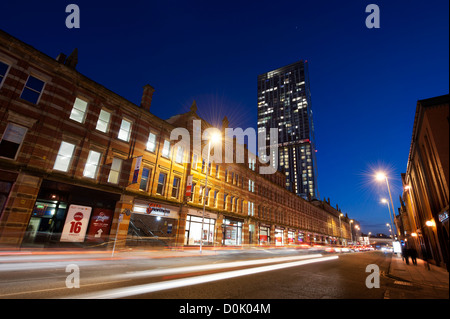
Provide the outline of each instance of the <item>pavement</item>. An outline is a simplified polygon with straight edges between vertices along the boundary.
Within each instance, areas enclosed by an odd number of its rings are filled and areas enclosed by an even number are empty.
[[[393,280],[393,284],[387,289],[384,298],[389,299],[449,299],[449,272],[444,268],[429,264],[429,268],[424,260],[417,258],[417,265],[414,265],[410,259],[409,265],[399,257],[393,254],[387,276]]]

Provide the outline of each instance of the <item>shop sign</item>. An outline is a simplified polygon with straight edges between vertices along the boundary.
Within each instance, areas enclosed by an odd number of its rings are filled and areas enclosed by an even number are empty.
[[[189,175],[187,179],[186,191],[185,196],[187,197],[191,197],[192,191],[192,187],[193,175]]]
[[[85,236],[89,221],[91,213],[92,208],[91,207],[75,205],[70,205],[68,211],[65,222],[60,241],[63,242],[84,242]]]
[[[92,241],[104,241],[106,236],[109,234],[112,220],[114,212],[111,210],[95,208],[92,215],[89,226],[89,230],[87,240]]]
[[[166,216],[170,214],[170,209],[165,208],[163,207],[159,204],[153,203],[149,203],[147,208],[146,211],[147,214],[150,214],[162,216]]]
[[[142,161],[142,156],[140,156],[136,158],[136,161],[133,176],[132,184],[138,183],[137,182],[141,165]]]
[[[158,203],[146,202],[136,202],[134,206],[133,211],[135,213],[145,214],[157,216],[167,216],[171,215],[171,212],[175,213],[169,208],[163,207],[162,205]]]

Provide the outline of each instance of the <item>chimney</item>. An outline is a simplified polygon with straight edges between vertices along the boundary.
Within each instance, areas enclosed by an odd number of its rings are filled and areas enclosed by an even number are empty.
[[[148,84],[143,87],[143,93],[141,101],[141,107],[148,111],[150,111],[150,108],[152,100],[152,96],[155,90],[151,85]]]
[[[56,61],[58,61],[60,63],[64,64],[66,59],[66,55],[62,53],[61,53],[57,56]]]
[[[76,47],[71,54],[70,54],[65,63],[65,65],[71,68],[75,69],[78,62],[78,50]]]

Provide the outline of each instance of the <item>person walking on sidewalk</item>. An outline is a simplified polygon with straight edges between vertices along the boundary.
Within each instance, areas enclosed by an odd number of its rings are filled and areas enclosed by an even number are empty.
[[[409,258],[408,249],[406,247],[406,245],[402,247],[402,260],[403,258],[408,266],[409,264]]]
[[[417,251],[415,250],[416,249],[412,247],[408,249],[408,254],[411,258],[413,265],[417,266]]]

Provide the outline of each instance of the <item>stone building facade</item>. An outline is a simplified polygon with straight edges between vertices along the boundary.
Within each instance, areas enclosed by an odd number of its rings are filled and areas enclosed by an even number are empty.
[[[55,59],[50,57],[4,32],[0,33],[0,246],[15,247],[110,247],[114,240],[119,247],[187,246],[198,245],[219,246],[325,244],[340,244],[349,240],[349,219],[304,199],[285,189],[283,173],[278,172],[268,175],[259,174],[259,158],[245,150],[244,163],[221,163],[213,161],[208,165],[207,160],[189,143],[184,146],[172,134],[175,129],[183,128],[193,137],[194,123],[201,123],[201,131],[212,126],[197,115],[197,106],[194,102],[189,112],[164,120],[151,113],[153,89],[150,85],[144,85],[141,105],[134,104],[76,71],[78,60],[76,50],[68,56],[61,54]],[[225,119],[220,131],[229,126]],[[192,186],[191,195],[185,192]],[[209,177],[206,191],[206,173]]]

